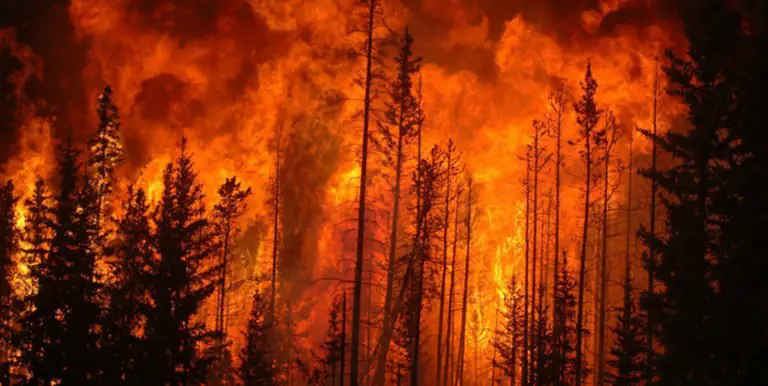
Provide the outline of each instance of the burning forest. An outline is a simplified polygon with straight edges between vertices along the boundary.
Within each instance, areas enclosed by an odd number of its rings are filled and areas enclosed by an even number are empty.
[[[763,107],[768,98],[768,2],[760,0],[162,0],[0,1],[0,384],[5,385],[581,385],[766,385],[768,246],[762,236],[768,226],[768,119]]]

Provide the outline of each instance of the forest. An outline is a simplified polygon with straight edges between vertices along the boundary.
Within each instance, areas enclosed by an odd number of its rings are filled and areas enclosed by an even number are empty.
[[[479,1],[461,0],[220,0],[44,0],[0,3],[0,293],[0,385],[412,385],[462,386],[479,385],[768,385],[768,306],[768,246],[763,238],[768,224],[768,1],[758,0]]]

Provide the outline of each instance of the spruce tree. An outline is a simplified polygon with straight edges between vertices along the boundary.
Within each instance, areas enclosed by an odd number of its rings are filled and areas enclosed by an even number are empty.
[[[494,365],[501,369],[504,374],[510,378],[510,384],[513,386],[517,385],[519,360],[519,354],[522,350],[523,340],[522,332],[523,314],[523,295],[519,287],[517,275],[514,273],[508,284],[507,291],[504,298],[504,310],[501,315],[503,322],[502,328],[497,333],[497,338],[494,344],[495,349],[499,352],[500,358]]]
[[[146,309],[145,340],[145,358],[142,362],[141,376],[144,382],[168,384],[204,383],[208,371],[220,350],[215,347],[217,334],[206,327],[196,316],[203,303],[215,290],[215,268],[206,266],[213,256],[212,232],[206,216],[203,200],[202,185],[198,183],[191,156],[187,151],[187,139],[182,138],[179,158],[166,167],[163,177],[164,189],[154,215],[154,241],[157,255],[148,271],[147,286],[149,305]]]
[[[38,290],[29,296],[27,301],[33,307],[22,320],[20,342],[22,349],[22,362],[27,365],[32,383],[46,383],[57,382],[82,385],[99,383],[99,358],[97,328],[101,311],[97,297],[99,286],[95,268],[95,249],[99,243],[99,230],[96,224],[96,201],[91,178],[80,174],[78,163],[78,152],[68,139],[60,148],[58,165],[59,187],[55,204],[50,251],[37,266],[31,267],[34,280],[38,283]]]
[[[636,303],[636,293],[630,273],[626,271],[623,286],[624,294],[623,305],[620,309],[616,325],[612,330],[615,336],[615,340],[611,349],[611,356],[607,363],[612,366],[613,371],[607,374],[608,383],[619,386],[626,386],[639,385],[643,383],[645,371],[645,363],[644,359],[645,349],[644,323],[642,315],[638,311]]]
[[[19,313],[19,305],[16,299],[12,282],[15,272],[16,256],[19,246],[19,230],[16,223],[16,207],[19,199],[16,195],[13,183],[9,180],[5,185],[0,187],[0,384],[6,385],[10,383],[10,372],[13,354],[12,339],[16,319]]]
[[[108,210],[108,197],[113,190],[115,169],[124,156],[124,152],[120,135],[120,118],[118,109],[113,100],[113,92],[111,86],[106,86],[98,98],[98,103],[96,111],[99,119],[99,125],[96,135],[89,143],[88,173],[92,176],[97,203],[96,224],[102,226],[102,218]]]
[[[272,331],[273,327],[268,316],[268,308],[269,304],[258,289],[254,294],[250,316],[244,338],[245,344],[240,353],[240,366],[238,370],[239,378],[244,385],[253,386],[264,386],[277,385],[275,370],[276,364],[274,356],[275,350],[272,340]]]
[[[149,267],[153,264],[154,254],[152,232],[150,227],[149,206],[146,195],[142,189],[135,190],[129,186],[127,199],[123,203],[123,215],[118,223],[116,237],[116,257],[109,263],[114,280],[107,285],[108,305],[105,314],[104,336],[103,343],[107,365],[104,370],[106,381],[112,384],[126,383],[131,384],[137,382],[137,372],[143,359],[144,348],[141,333],[144,328],[144,314],[147,306],[147,276]]]

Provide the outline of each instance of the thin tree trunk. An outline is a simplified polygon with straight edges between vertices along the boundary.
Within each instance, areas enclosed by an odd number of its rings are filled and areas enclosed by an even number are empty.
[[[420,119],[418,128],[417,179],[417,232],[416,236],[417,254],[419,261],[419,273],[417,285],[418,297],[417,295],[416,314],[414,321],[414,329],[413,356],[411,366],[411,386],[417,386],[418,382],[420,338],[420,323],[422,304],[423,281],[424,275],[424,246],[423,242],[426,238],[426,222],[424,216],[422,190],[422,175],[421,171],[422,149],[422,122]],[[421,96],[421,77],[419,83],[419,93]]]
[[[470,178],[467,185],[468,189],[467,204],[467,215],[466,220],[467,234],[466,241],[467,239],[465,266],[464,291],[462,305],[462,317],[460,333],[459,354],[457,368],[457,382],[459,386],[463,386],[463,382],[464,376],[463,371],[464,367],[465,347],[466,325],[466,317],[468,305],[468,293],[470,270],[471,228],[472,191],[472,181]]]
[[[558,321],[556,315],[558,307],[559,270],[560,236],[560,212],[562,149],[561,141],[562,133],[562,120],[564,103],[563,99],[565,94],[561,85],[553,95],[552,106],[556,113],[556,130],[555,134],[556,145],[555,190],[555,221],[554,244],[553,305],[553,339],[555,350],[561,343],[560,338],[562,327]],[[559,375],[559,369],[562,364],[560,355],[554,355],[554,373]]]
[[[277,270],[278,249],[279,241],[279,219],[280,197],[280,170],[282,126],[278,125],[277,139],[276,144],[275,167],[274,183],[273,192],[274,196],[273,205],[273,234],[272,257],[271,289],[270,308],[271,316],[274,320],[276,309],[276,292]]]
[[[367,56],[364,103],[364,117],[362,146],[360,188],[359,197],[357,244],[355,267],[352,331],[351,354],[351,367],[350,386],[358,386],[358,365],[360,333],[361,304],[363,260],[365,239],[365,208],[367,177],[367,161],[370,103],[372,67],[373,26],[375,5],[375,0],[369,0],[369,12],[367,46]]]
[[[646,384],[653,384],[654,361],[653,352],[654,334],[653,325],[655,317],[649,308],[646,317]],[[658,60],[657,60],[653,86],[652,127],[653,138],[657,137],[658,89]],[[655,235],[656,215],[656,204],[657,190],[658,186],[655,178],[651,178],[651,188],[650,219],[649,230],[651,235]],[[648,256],[650,264],[648,271],[648,287],[647,291],[650,297],[654,295],[654,269],[656,257],[656,250],[649,244]],[[655,139],[652,143],[652,159],[651,172],[654,176],[657,171],[657,145]]]
[[[533,333],[533,338],[529,373],[532,377],[535,373],[538,353],[539,340],[537,334],[538,329],[535,324],[537,305],[537,259],[538,252],[537,248],[538,240],[538,192],[539,158],[540,154],[539,147],[539,128],[536,126],[534,135],[533,156],[533,211],[532,216],[533,228],[532,235],[533,239],[531,260],[532,264],[532,281],[531,294],[532,298],[531,311],[532,315],[531,326]],[[531,381],[538,382],[538,380],[531,379]]]
[[[628,165],[627,201],[626,204],[626,220],[627,224],[626,241],[625,268],[625,278],[631,278],[631,245],[633,240],[632,233],[632,206],[633,170],[633,139],[632,132],[630,132],[629,154]]]
[[[442,273],[440,295],[438,332],[437,343],[437,364],[436,385],[441,385],[441,379],[442,351],[441,347],[443,334],[443,320],[447,270],[448,242],[449,221],[450,209],[451,168],[452,154],[451,142],[448,143],[448,154],[447,163],[448,167],[446,177],[445,211],[443,231],[443,252]]]
[[[344,386],[345,374],[346,338],[347,312],[346,293],[346,289],[342,296],[342,329],[341,336],[340,359],[340,382],[339,386]]]
[[[578,302],[577,309],[576,334],[577,338],[576,345],[576,386],[581,386],[582,382],[582,365],[583,355],[582,351],[583,335],[584,293],[586,265],[587,244],[588,236],[591,182],[592,152],[590,138],[592,134],[588,127],[585,137],[586,180],[585,185],[584,217],[580,259],[579,276]]]
[[[453,249],[452,256],[451,283],[449,292],[447,326],[446,353],[446,360],[444,374],[444,384],[443,386],[452,385],[453,374],[450,370],[453,350],[452,351],[453,335],[453,303],[454,303],[456,263],[458,239],[460,195],[460,190],[457,186],[454,228]]]
[[[522,363],[522,378],[521,385],[528,386],[528,369],[529,329],[529,273],[530,251],[529,243],[530,227],[530,175],[531,165],[530,152],[526,156],[526,175],[525,179],[526,199],[525,237],[524,292],[523,332]]]
[[[609,197],[608,197],[610,162],[610,140],[607,140],[605,146],[605,160],[603,196],[602,233],[602,252],[600,268],[600,297],[599,302],[600,306],[599,313],[598,342],[597,353],[598,353],[597,372],[597,385],[600,386],[604,385],[605,367],[605,340],[606,318],[606,307],[607,285],[608,280],[607,259],[608,247],[607,249],[608,213]]]
[[[495,345],[492,345],[493,353],[491,366],[492,368],[491,386],[495,386],[496,382],[496,354],[497,350]],[[498,306],[495,312],[495,320],[493,336],[493,342],[495,343],[498,339],[498,323],[499,317]]]

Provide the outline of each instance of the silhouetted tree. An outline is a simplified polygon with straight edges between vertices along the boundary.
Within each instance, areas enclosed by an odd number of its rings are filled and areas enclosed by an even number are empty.
[[[595,97],[598,86],[597,81],[593,78],[591,63],[588,62],[584,81],[580,83],[583,93],[580,100],[573,105],[577,115],[577,122],[579,126],[579,139],[582,143],[583,147],[579,152],[585,166],[585,181],[582,237],[580,251],[580,263],[578,283],[578,298],[576,336],[576,374],[581,374],[583,365],[583,351],[582,344],[584,298],[586,263],[588,232],[590,222],[591,195],[593,175],[593,167],[596,161],[596,148],[601,142],[603,135],[597,128],[600,116],[600,111],[596,104]],[[580,386],[582,382],[582,377],[576,377],[576,385]]]
[[[277,385],[275,370],[276,366],[272,332],[273,326],[268,313],[268,304],[258,289],[253,296],[253,302],[250,316],[245,334],[245,344],[240,353],[240,359],[241,363],[238,372],[239,378],[244,385],[264,386]]]
[[[615,339],[608,364],[613,367],[613,371],[607,374],[607,379],[610,384],[624,386],[639,385],[643,383],[645,371],[644,357],[645,353],[644,321],[637,309],[635,291],[630,272],[626,269],[623,284],[623,305],[620,309],[617,324],[612,330],[615,335]]]
[[[205,217],[202,188],[197,179],[192,160],[187,151],[187,138],[182,138],[179,158],[166,167],[163,177],[164,189],[154,215],[154,236],[158,256],[149,269],[147,284],[149,303],[146,312],[145,336],[146,358],[142,367],[142,376],[145,382],[168,384],[184,384],[204,382],[207,373],[219,350],[215,345],[217,335],[195,317],[202,304],[215,290],[216,267],[210,268],[205,265],[213,258],[212,234],[209,223]]]
[[[12,281],[16,271],[15,267],[16,261],[15,257],[18,251],[20,235],[17,226],[16,206],[19,199],[16,195],[13,182],[9,180],[4,186],[0,186],[0,384],[10,385],[11,368],[13,352],[12,347],[12,337],[19,311],[19,307],[13,288]]]
[[[118,109],[113,100],[113,92],[111,86],[106,86],[98,98],[98,103],[96,111],[99,119],[99,126],[95,137],[91,139],[89,143],[88,172],[93,180],[95,194],[97,202],[96,225],[102,227],[102,217],[107,209],[107,198],[112,191],[114,180],[114,172],[118,164],[123,158],[124,152],[120,135],[120,118]]]
[[[78,154],[70,139],[60,147],[58,165],[59,187],[56,202],[49,253],[31,272],[39,288],[25,300],[34,307],[23,317],[19,342],[22,348],[22,362],[29,368],[31,382],[47,384],[53,382],[83,385],[96,384],[100,363],[98,353],[97,336],[100,308],[96,298],[99,287],[95,272],[95,248],[99,241],[99,230],[96,224],[96,199],[92,179],[79,175]]]
[[[237,220],[246,212],[247,206],[245,201],[251,193],[251,188],[243,189],[240,182],[234,177],[226,179],[218,190],[219,202],[213,208],[214,225],[215,233],[221,244],[221,257],[219,261],[219,268],[217,308],[217,324],[216,328],[222,340],[226,340],[227,330],[226,316],[227,294],[227,280],[229,265],[229,253],[241,230]]]
[[[471,176],[467,180],[467,188],[466,235],[466,253],[464,275],[464,290],[462,304],[462,312],[461,325],[459,339],[459,347],[457,357],[457,382],[463,386],[464,372],[465,340],[466,334],[466,315],[468,306],[469,278],[470,274],[471,240],[473,195],[472,194],[473,182]]]
[[[504,298],[504,310],[502,313],[503,323],[502,327],[497,333],[497,339],[494,343],[494,347],[499,353],[501,359],[494,365],[500,368],[506,376],[510,378],[510,384],[513,386],[517,385],[519,360],[518,359],[523,343],[523,332],[522,328],[523,318],[523,294],[519,287],[517,275],[513,274],[508,284],[507,291]]]
[[[768,225],[768,207],[766,201],[766,119],[764,109],[757,101],[766,97],[766,51],[765,12],[750,12],[750,5],[723,1],[682,2],[682,19],[690,45],[685,59],[669,53],[670,64],[665,70],[670,83],[669,91],[686,104],[689,129],[679,132],[673,130],[662,136],[648,133],[664,152],[673,156],[676,163],[666,170],[644,171],[660,188],[660,200],[667,214],[662,233],[641,232],[644,242],[654,254],[645,261],[660,285],[644,296],[643,306],[650,316],[651,331],[661,347],[657,356],[650,358],[658,375],[657,384],[743,385],[766,384],[768,377],[760,364],[765,357],[762,345],[767,344],[768,315],[761,304],[767,294],[764,277],[768,269],[763,229]]]
[[[130,384],[138,382],[137,371],[143,360],[142,332],[144,328],[144,314],[147,303],[147,276],[149,267],[153,264],[153,241],[149,215],[149,204],[143,190],[129,187],[128,196],[123,204],[123,217],[119,220],[116,232],[116,256],[109,263],[114,280],[107,285],[108,305],[105,312],[102,345],[105,357],[105,382],[112,384]]]

